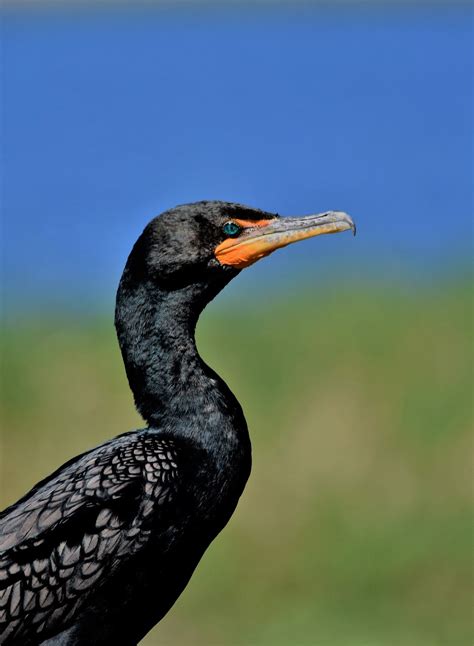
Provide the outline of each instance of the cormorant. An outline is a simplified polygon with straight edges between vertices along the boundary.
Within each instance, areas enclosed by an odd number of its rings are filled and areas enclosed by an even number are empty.
[[[129,383],[139,412],[147,422],[146,428],[125,433],[68,461],[0,515],[0,643],[22,645],[135,645],[166,614],[187,584],[205,549],[231,518],[251,470],[251,448],[246,422],[240,405],[224,381],[202,361],[195,346],[194,331],[201,310],[244,268],[282,246],[313,236],[356,228],[349,216],[341,212],[288,218],[233,203],[206,201],[176,207],[150,221],[132,249],[118,287],[115,324]]]

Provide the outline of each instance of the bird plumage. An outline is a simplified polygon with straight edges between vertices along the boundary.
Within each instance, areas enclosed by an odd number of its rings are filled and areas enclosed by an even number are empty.
[[[79,615],[97,589],[97,583],[106,574],[113,579],[113,573],[149,543],[151,532],[156,521],[156,509],[160,509],[162,523],[170,521],[166,515],[182,493],[178,488],[180,453],[179,442],[150,431],[141,431],[124,435],[76,458],[35,488],[27,497],[3,512],[1,518],[2,524],[0,578],[2,585],[0,626],[4,629],[1,633],[3,643],[35,643],[39,635],[46,634],[59,622],[66,623],[69,616]]]
[[[189,440],[154,429],[145,429],[120,436],[75,459],[36,487],[28,496],[3,512],[0,551],[0,625],[1,643],[35,644],[56,632],[58,624],[66,626],[74,616],[75,628],[68,635],[66,643],[82,644],[107,643],[134,644],[164,615],[186,584],[205,547],[227,521],[237,502],[240,491],[218,491],[209,505],[219,475],[210,455]]]
[[[199,356],[193,334],[201,310],[243,267],[288,241],[288,223],[280,224],[278,216],[239,205],[220,202],[203,202],[175,208],[149,223],[130,254],[118,289],[115,323],[129,383],[138,409],[148,424],[147,428],[123,434],[67,462],[0,515],[0,644],[67,646],[119,644],[126,646],[136,644],[169,610],[187,583],[206,548],[231,517],[250,473],[251,449],[246,423],[241,407],[227,385]],[[229,265],[220,261],[216,250],[242,242],[237,254],[230,255]],[[262,248],[260,227],[271,232]],[[237,235],[246,226],[238,241],[226,237],[225,230]],[[325,213],[313,228],[329,221]],[[231,218],[236,224],[231,228],[224,226]],[[298,219],[298,240],[303,227]],[[346,215],[341,227],[349,228]]]

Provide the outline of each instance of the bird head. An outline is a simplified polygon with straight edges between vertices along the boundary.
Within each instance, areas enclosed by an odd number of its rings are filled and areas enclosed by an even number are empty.
[[[276,214],[234,203],[215,201],[202,201],[173,208],[153,219],[147,226],[132,250],[128,264],[137,279],[137,272],[166,288],[173,289],[200,282],[227,282],[243,269],[276,250],[297,241],[324,234],[350,230],[355,233],[355,226],[351,218],[343,212],[333,211],[300,217],[281,217]]]
[[[132,249],[118,287],[115,320],[118,338],[137,408],[150,425],[159,425],[171,406],[175,412],[185,406],[183,414],[188,414],[187,402],[182,397],[183,379],[179,380],[177,375],[191,375],[193,371],[179,367],[183,362],[192,361],[195,353],[194,329],[201,311],[240,271],[279,248],[304,238],[356,228],[350,217],[342,212],[329,212],[301,217],[286,217],[233,203],[209,201],[179,206],[163,213],[148,224]],[[220,394],[231,399],[234,410],[241,410],[225,385],[221,384]],[[178,380],[177,395],[172,398],[173,384]],[[198,387],[194,378],[192,387]]]

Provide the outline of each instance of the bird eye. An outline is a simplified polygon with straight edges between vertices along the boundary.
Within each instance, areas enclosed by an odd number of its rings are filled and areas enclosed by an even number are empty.
[[[233,221],[229,221],[224,224],[223,229],[224,233],[229,236],[233,237],[237,236],[240,232],[241,231],[241,227]]]

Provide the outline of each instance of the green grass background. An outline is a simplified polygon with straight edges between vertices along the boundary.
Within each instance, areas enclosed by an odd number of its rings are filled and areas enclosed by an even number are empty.
[[[472,500],[472,301],[469,286],[455,283],[430,289],[366,288],[321,293],[311,287],[296,294],[265,295],[251,304],[213,305],[205,314],[197,332],[201,354],[228,382],[245,409],[254,446],[254,464],[251,478],[231,523],[209,548],[188,587],[171,612],[142,643],[175,646],[207,645],[226,646],[402,646],[471,645],[474,640],[472,612],[473,592],[471,504]],[[57,316],[6,327],[3,336],[1,375],[3,381],[1,502],[8,505],[66,459],[112,436],[142,424],[133,407],[110,319],[73,320]]]

